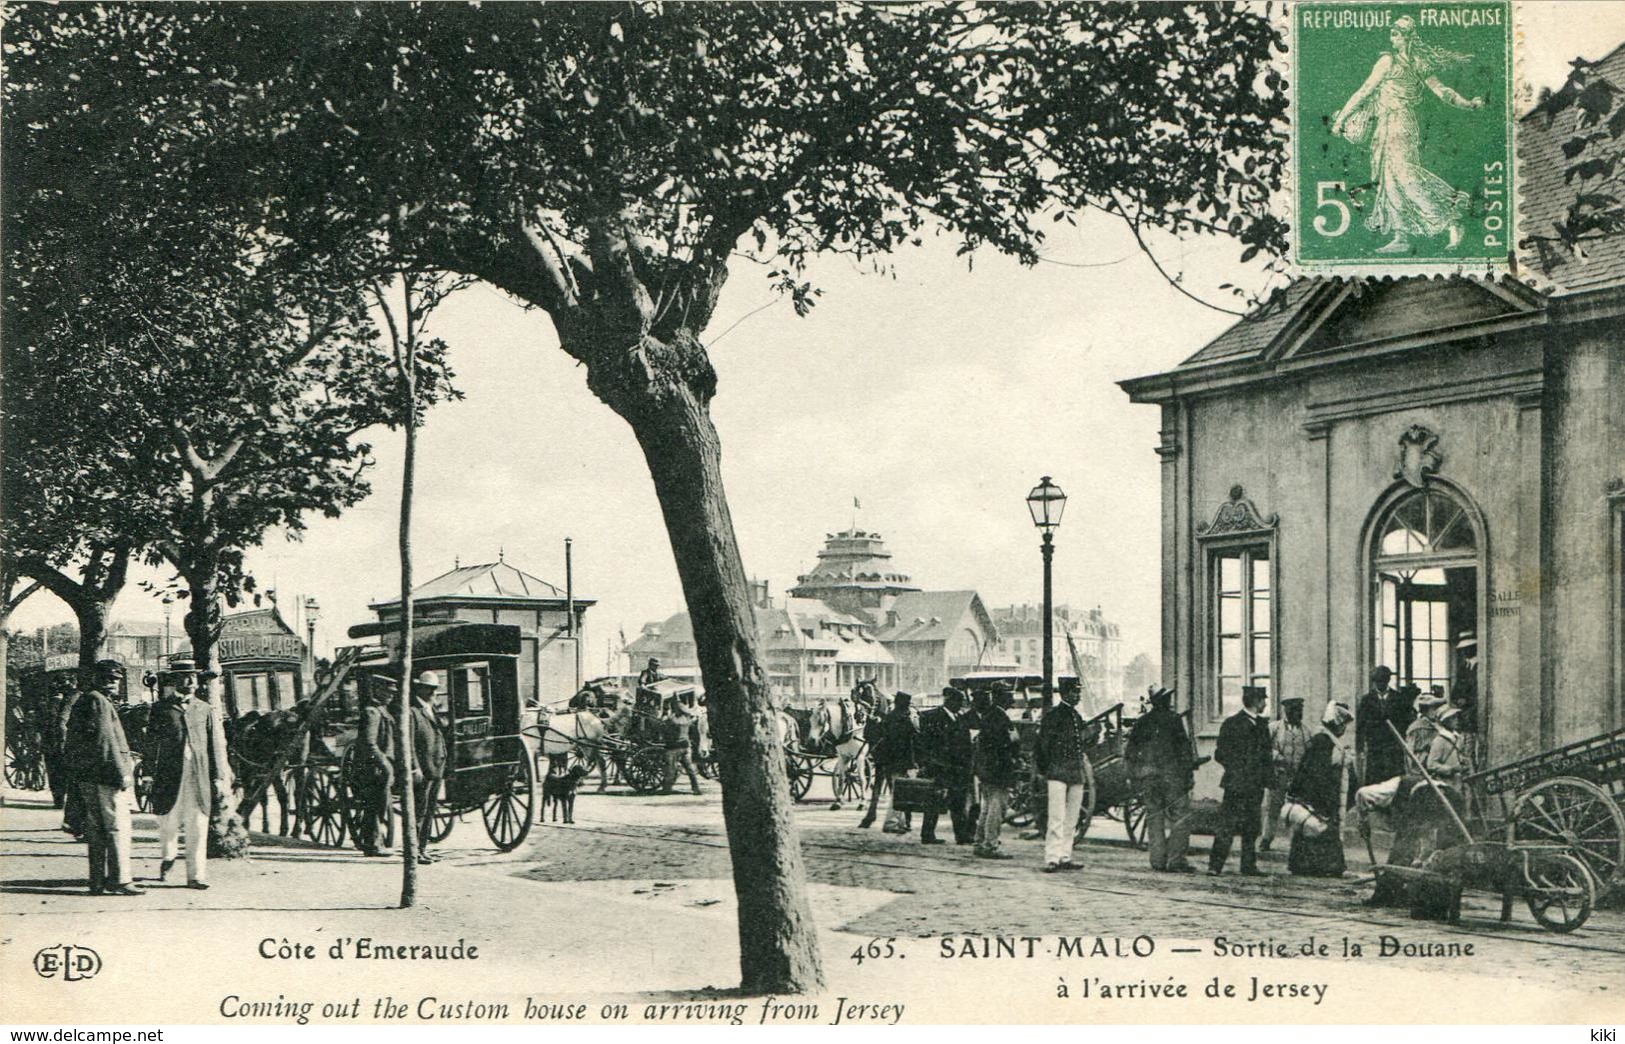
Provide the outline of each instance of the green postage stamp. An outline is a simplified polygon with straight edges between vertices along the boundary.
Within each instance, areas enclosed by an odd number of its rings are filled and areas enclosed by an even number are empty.
[[[1496,272],[1505,270],[1514,244],[1512,13],[1508,2],[1420,3],[1345,2],[1292,4],[1293,118],[1293,259],[1300,272],[1350,275]]]

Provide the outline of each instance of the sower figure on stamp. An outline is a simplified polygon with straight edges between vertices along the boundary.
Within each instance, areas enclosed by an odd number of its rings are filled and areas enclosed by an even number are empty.
[[[1215,748],[1215,759],[1223,768],[1220,820],[1211,852],[1208,872],[1212,876],[1220,875],[1227,860],[1233,838],[1239,834],[1241,838],[1241,874],[1245,876],[1267,876],[1257,867],[1256,854],[1264,792],[1273,782],[1271,743],[1268,724],[1263,716],[1268,697],[1262,687],[1244,686],[1242,690],[1243,709],[1223,721]]]
[[[979,728],[975,743],[975,769],[980,795],[980,813],[976,826],[975,855],[982,858],[1007,859],[1012,857],[1001,850],[1000,838],[1009,788],[1016,782],[1017,764],[1015,756],[1016,744],[1008,711],[1013,702],[1013,688],[1006,683],[999,683],[981,709],[977,723]]]
[[[1083,795],[1086,752],[1084,740],[1085,723],[1075,707],[1082,695],[1080,690],[1072,688],[1063,690],[1060,699],[1044,712],[1034,757],[1039,771],[1046,782],[1047,802],[1044,853],[1044,872],[1074,868],[1073,851]]]
[[[89,856],[89,889],[91,894],[130,896],[145,894],[133,885],[131,873],[131,803],[134,781],[134,761],[111,697],[124,671],[118,662],[103,660],[91,667],[89,686],[74,703],[66,723],[63,754],[63,764],[68,784],[77,794]]]
[[[1148,842],[1150,865],[1154,871],[1178,873],[1195,872],[1187,860],[1195,752],[1181,716],[1172,709],[1174,692],[1159,687],[1150,692],[1150,709],[1134,723],[1124,753],[1131,779],[1145,808],[1144,831]]]
[[[352,763],[353,785],[360,807],[356,822],[356,844],[366,857],[387,855],[379,846],[380,832],[385,829],[390,815],[390,800],[394,782],[396,758],[395,720],[386,707],[398,690],[399,684],[395,679],[376,675],[371,680],[369,703],[364,709],[356,738]]]
[[[413,759],[410,776],[414,790],[414,805],[418,826],[418,863],[424,864],[434,863],[435,859],[428,851],[430,825],[446,768],[447,752],[446,742],[434,705],[434,697],[440,687],[431,680],[419,679],[412,682],[411,733]]]
[[[911,710],[912,694],[900,691],[894,695],[892,708],[885,715],[872,717],[866,734],[872,753],[874,772],[869,809],[858,827],[867,828],[873,825],[882,794],[894,779],[904,776],[915,766],[916,731]],[[889,821],[883,829],[889,833],[908,832],[907,813],[900,813],[904,818],[895,830]]]
[[[1306,751],[1310,737],[1303,723],[1304,700],[1300,697],[1288,697],[1281,700],[1282,718],[1271,723],[1270,728],[1274,781],[1267,793],[1260,849],[1265,851],[1271,850],[1288,785],[1293,780]]]
[[[165,694],[152,706],[147,725],[145,747],[153,779],[152,802],[159,819],[161,845],[159,880],[166,880],[179,855],[179,837],[184,832],[186,844],[185,855],[188,887],[207,889],[208,834],[213,801],[229,793],[227,752],[219,738],[223,733],[214,726],[215,707],[194,696],[195,679],[190,661],[177,661],[159,679]]]
[[[974,830],[969,820],[969,805],[973,779],[973,749],[969,723],[964,713],[965,697],[961,691],[952,687],[945,687],[942,705],[921,714],[919,730],[919,759],[921,771],[943,788],[956,844],[971,844],[974,839]],[[922,814],[921,844],[945,844],[935,833],[939,812],[929,811]]]

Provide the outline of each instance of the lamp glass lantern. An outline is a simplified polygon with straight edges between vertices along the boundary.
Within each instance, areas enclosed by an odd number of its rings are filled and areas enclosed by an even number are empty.
[[[1067,499],[1060,487],[1054,484],[1049,476],[1044,476],[1028,495],[1026,499],[1034,524],[1047,533],[1059,526]]]

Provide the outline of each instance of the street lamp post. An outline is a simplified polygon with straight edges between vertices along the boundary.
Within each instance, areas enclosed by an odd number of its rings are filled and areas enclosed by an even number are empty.
[[[1065,493],[1047,476],[1043,476],[1039,485],[1034,487],[1026,499],[1034,524],[1041,530],[1042,538],[1041,548],[1043,565],[1042,674],[1042,700],[1046,712],[1053,701],[1053,608],[1052,587],[1053,533],[1060,523],[1066,500]]]
[[[311,684],[314,688],[316,668],[316,656],[314,646],[314,636],[316,623],[319,618],[319,607],[316,597],[308,596],[304,598],[303,606],[307,636],[307,654],[309,662],[309,676]]]
[[[171,618],[174,598],[167,594],[162,597],[164,620],[163,649],[163,655],[166,659],[172,653],[171,642]]]

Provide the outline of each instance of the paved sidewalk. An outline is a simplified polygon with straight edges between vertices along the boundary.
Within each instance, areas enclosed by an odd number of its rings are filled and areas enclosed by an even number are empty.
[[[716,997],[738,982],[735,908],[717,795],[711,787],[699,798],[582,794],[573,825],[539,821],[520,850],[504,855],[491,848],[476,814],[458,826],[435,865],[421,869],[419,906],[398,910],[400,863],[258,835],[250,861],[211,861],[212,889],[203,893],[143,880],[150,892],[137,899],[85,895],[85,849],[59,830],[60,813],[33,799],[0,810],[0,972],[10,1017],[33,1022],[86,1022],[90,1011],[124,1022],[218,1021],[246,1001],[309,1000],[319,1021],[373,1017],[380,998],[416,1005],[509,1003],[508,1021],[522,1021],[526,997],[588,1001],[595,1022],[604,1003]],[[1536,929],[1520,906],[1512,925],[1496,925],[1485,901],[1475,901],[1462,929],[1408,921],[1402,911],[1364,911],[1358,882],[1311,882],[1280,875],[1262,881],[1157,875],[1104,823],[1080,851],[1084,869],[1060,876],[1037,873],[1036,842],[1011,842],[1016,860],[990,864],[951,844],[926,850],[916,840],[854,829],[857,813],[810,802],[796,811],[829,984],[818,1021],[830,1021],[833,1002],[905,1004],[904,1021],[1442,1021],[1574,1021],[1594,1012],[1622,1012],[1617,970],[1625,958],[1625,919],[1608,910],[1575,936],[1553,937]],[[96,979],[69,984],[38,979],[30,966],[38,949],[65,944],[93,947],[104,963]],[[1474,948],[1472,957],[1343,960],[1335,952],[1345,936],[1374,948],[1384,935],[1411,943]],[[477,960],[357,961],[353,941],[365,937],[383,943],[477,946]],[[1102,984],[1186,982],[1191,1000],[1100,1000]],[[1297,948],[1310,938],[1333,947],[1328,959],[1282,960],[1232,950],[1264,941]],[[1319,998],[1242,1000],[1258,982],[1325,984]],[[136,816],[137,876],[156,877],[156,820]],[[997,937],[1046,936],[1036,959],[999,957]],[[1242,995],[1223,1007],[1203,1003],[1202,987],[1220,976]],[[314,959],[262,958],[264,942],[316,947]],[[1426,981],[1426,1003],[1376,1004],[1374,998],[1411,996]],[[1058,956],[1056,935],[1080,940],[1088,951]],[[1154,939],[1154,960],[1132,955],[1136,936]],[[327,956],[336,942],[349,954],[341,961]],[[321,1004],[344,1006],[320,1020]]]

